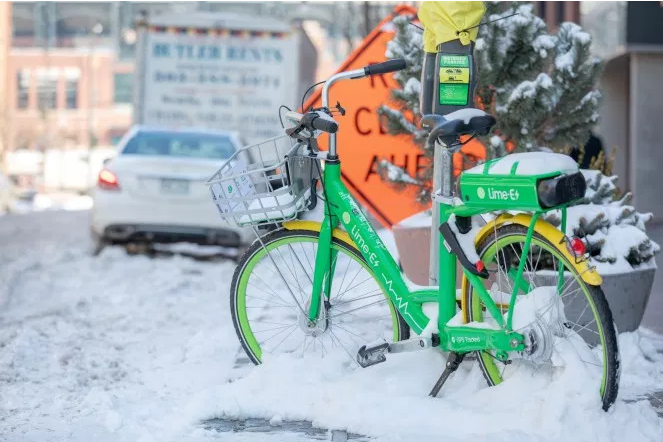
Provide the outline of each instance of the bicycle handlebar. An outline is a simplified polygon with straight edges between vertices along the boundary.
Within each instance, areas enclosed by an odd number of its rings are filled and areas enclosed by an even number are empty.
[[[329,107],[329,89],[335,82],[346,79],[356,79],[371,75],[383,74],[404,69],[408,64],[402,59],[396,59],[374,65],[369,65],[363,68],[350,71],[340,72],[329,78],[324,84],[322,92],[322,105],[325,109]],[[329,137],[329,156],[332,158],[336,156],[336,135],[332,132]]]
[[[317,113],[310,113],[306,114],[307,123],[314,129],[320,130],[327,133],[333,134],[337,132],[338,128],[338,123],[332,119],[323,118],[320,114],[316,112]]]
[[[382,74],[399,71],[404,69],[408,66],[404,59],[394,59],[381,63],[369,65],[364,67],[364,71],[367,76]]]

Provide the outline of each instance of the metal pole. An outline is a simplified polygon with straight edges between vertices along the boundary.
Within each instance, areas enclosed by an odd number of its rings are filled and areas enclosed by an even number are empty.
[[[429,269],[429,285],[434,286],[439,285],[439,241],[440,235],[438,231],[439,221],[439,204],[434,201],[432,203],[432,220],[431,231]],[[436,141],[434,150],[433,169],[433,192],[436,192],[441,186],[441,172],[443,171],[442,146]]]

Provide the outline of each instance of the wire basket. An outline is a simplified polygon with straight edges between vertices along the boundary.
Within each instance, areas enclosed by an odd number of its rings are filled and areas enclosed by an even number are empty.
[[[257,226],[276,223],[295,219],[298,213],[308,210],[308,205],[315,182],[319,178],[320,164],[318,159],[310,156],[307,145],[284,135],[255,144],[243,147],[233,154],[207,182],[214,202],[222,218],[231,225],[239,227],[252,225]]]

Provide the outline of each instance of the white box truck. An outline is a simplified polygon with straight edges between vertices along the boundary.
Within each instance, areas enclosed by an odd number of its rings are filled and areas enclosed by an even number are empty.
[[[145,16],[138,22],[137,60],[136,73],[137,77],[134,107],[134,123],[154,127],[218,129],[238,132],[247,142],[255,142],[282,134],[278,113],[279,106],[297,107],[301,88],[300,71],[300,30],[290,25],[270,19],[229,13],[194,12],[182,14],[164,14],[151,17]]]

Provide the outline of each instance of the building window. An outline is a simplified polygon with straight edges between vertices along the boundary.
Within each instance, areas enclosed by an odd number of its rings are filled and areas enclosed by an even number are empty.
[[[114,102],[117,104],[131,104],[133,101],[133,89],[134,73],[114,73]]]
[[[29,93],[30,75],[30,71],[26,69],[22,69],[17,72],[17,109],[26,109],[29,104]]]
[[[77,68],[66,68],[64,73],[65,79],[65,92],[66,100],[65,107],[68,109],[78,109],[78,91],[80,76],[80,70]]]
[[[56,109],[57,105],[57,85],[59,73],[59,70],[55,68],[49,69],[37,69],[36,73],[37,99],[39,109]]]

